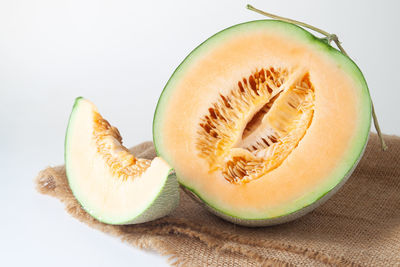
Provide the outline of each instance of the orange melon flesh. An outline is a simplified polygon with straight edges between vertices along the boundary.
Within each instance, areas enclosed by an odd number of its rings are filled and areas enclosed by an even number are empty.
[[[210,208],[226,216],[243,220],[267,220],[272,218],[283,217],[311,205],[333,190],[347,178],[361,156],[367,140],[370,126],[371,106],[367,85],[359,69],[350,59],[306,31],[294,25],[278,21],[262,20],[236,25],[213,36],[193,51],[178,68],[167,84],[159,101],[154,120],[153,133],[157,151],[176,171],[179,182],[199,196]],[[303,136],[279,166],[246,183],[233,183],[226,180],[221,169],[212,170],[206,158],[201,157],[198,146],[199,133],[201,119],[209,114],[209,108],[223,96],[227,96],[238,86],[238,82],[263,68],[288,69],[288,79],[299,71],[307,73],[314,89],[313,114],[311,121]],[[238,131],[235,135],[240,139],[244,128],[254,114],[244,114],[243,118],[235,121]],[[279,96],[272,108],[279,100]]]

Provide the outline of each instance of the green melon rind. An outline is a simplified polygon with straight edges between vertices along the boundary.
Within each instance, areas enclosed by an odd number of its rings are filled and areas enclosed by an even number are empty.
[[[255,29],[259,27],[279,27],[284,31],[288,31],[293,36],[297,36],[299,41],[306,42],[325,52],[325,54],[336,61],[339,67],[343,68],[359,85],[361,90],[360,95],[361,107],[364,108],[360,113],[365,115],[359,123],[360,126],[355,136],[357,136],[349,149],[347,154],[342,162],[341,168],[337,168],[330,179],[326,179],[328,182],[317,190],[298,200],[282,215],[275,217],[270,217],[264,214],[257,218],[249,217],[243,214],[239,215],[214,205],[210,199],[206,199],[201,193],[196,191],[192,186],[185,184],[178,178],[179,183],[185,187],[198,197],[206,206],[211,212],[227,220],[241,225],[252,226],[260,226],[277,224],[289,221],[304,215],[324,202],[340,188],[350,176],[361,158],[367,143],[370,129],[372,106],[368,86],[362,73],[354,61],[319,38],[299,26],[281,21],[275,20],[256,20],[232,26],[212,36],[202,43],[190,53],[176,69],[167,83],[162,92],[157,105],[153,120],[153,139],[157,154],[161,156],[171,165],[168,154],[163,151],[163,141],[161,128],[163,112],[168,103],[172,90],[168,90],[185,72],[185,68],[190,66],[191,62],[218,43],[236,32]]]
[[[71,176],[73,172],[69,169],[68,160],[69,155],[68,150],[68,136],[74,124],[74,118],[77,116],[79,108],[79,103],[84,97],[79,97],[75,100],[69,120],[64,145],[65,151],[64,149],[65,166],[68,183],[75,198],[86,212],[99,221],[108,224],[122,225],[127,224],[136,224],[151,221],[165,216],[171,213],[178,206],[180,197],[179,190],[179,186],[175,172],[171,168],[169,171],[159,189],[158,193],[146,207],[142,210],[134,212],[134,215],[130,216],[125,216],[130,219],[110,218],[106,218],[95,213],[90,207],[85,205],[78,195],[74,184],[72,181]]]
[[[135,224],[142,223],[155,220],[163,217],[168,215],[178,207],[180,199],[179,190],[179,184],[175,172],[171,169],[161,189],[158,194],[143,212],[142,212],[136,217],[127,222],[117,223],[120,224]]]

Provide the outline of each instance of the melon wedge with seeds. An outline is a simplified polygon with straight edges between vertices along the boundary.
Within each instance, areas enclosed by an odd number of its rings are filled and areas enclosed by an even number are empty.
[[[320,205],[337,191],[349,177],[360,159],[368,139],[371,119],[371,100],[366,82],[360,70],[352,60],[331,46],[324,40],[293,24],[274,20],[259,20],[236,25],[215,34],[191,52],[175,71],[165,87],[159,100],[153,123],[153,137],[157,152],[175,169],[179,181],[195,198],[200,200],[210,211],[229,221],[246,226],[262,226],[283,223],[298,218]]]
[[[75,102],[69,121],[65,143],[65,162],[68,181],[73,194],[87,212],[100,221],[109,224],[133,224],[147,222],[167,215],[177,207],[179,200],[179,189],[175,174],[170,166],[162,159],[158,157],[152,160],[135,158],[122,144],[122,139],[117,129],[109,124],[99,113],[94,104],[80,96]]]

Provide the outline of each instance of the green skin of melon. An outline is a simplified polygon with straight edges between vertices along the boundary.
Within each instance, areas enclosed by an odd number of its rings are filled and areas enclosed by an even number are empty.
[[[186,68],[190,66],[190,62],[210,49],[212,49],[214,44],[223,41],[226,37],[261,27],[272,27],[286,32],[295,37],[301,42],[310,43],[330,57],[354,79],[359,85],[362,91],[363,114],[365,114],[359,130],[357,139],[350,150],[350,159],[346,164],[346,168],[335,174],[336,179],[332,179],[331,184],[323,191],[316,194],[315,193],[305,197],[302,204],[292,207],[288,213],[275,217],[269,217],[261,213],[259,218],[245,218],[245,216],[238,216],[217,207],[213,203],[210,199],[206,200],[201,192],[182,183],[178,173],[178,181],[184,189],[189,194],[211,212],[224,219],[233,223],[246,226],[263,226],[274,225],[291,221],[300,217],[311,211],[323,203],[339,190],[342,185],[346,182],[354,170],[362,156],[368,140],[371,122],[371,112],[372,106],[368,87],[362,72],[352,60],[328,44],[326,40],[317,37],[299,26],[289,23],[277,20],[257,20],[235,25],[224,30],[212,36],[201,44],[190,53],[176,69],[167,83],[159,99],[154,116],[153,123],[153,138],[156,149],[158,155],[162,157],[168,162],[168,151],[165,151],[162,145],[162,131],[158,129],[162,123],[164,110],[168,103],[168,99],[171,93],[170,87],[185,74]]]

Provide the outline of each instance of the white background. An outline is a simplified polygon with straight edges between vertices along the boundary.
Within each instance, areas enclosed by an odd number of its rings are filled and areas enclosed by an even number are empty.
[[[113,238],[92,229],[70,217],[56,199],[40,195],[34,191],[32,181],[39,170],[49,165],[63,164],[63,149],[64,135],[68,117],[75,97],[83,95],[93,101],[105,117],[120,129],[127,146],[151,139],[152,118],[159,94],[173,71],[187,54],[209,36],[231,25],[264,17],[245,9],[246,1],[153,1],[21,0],[0,0],[0,163],[1,169],[0,200],[0,266],[23,266],[27,264],[35,266],[99,266],[161,266],[167,264],[166,257],[133,248]],[[254,6],[274,13],[304,21],[336,34],[341,38],[344,46],[362,70],[369,85],[383,131],[392,134],[400,134],[399,41],[400,20],[398,14],[400,8],[399,1],[281,1],[250,1]]]

